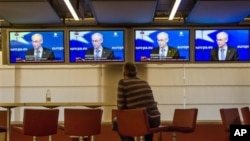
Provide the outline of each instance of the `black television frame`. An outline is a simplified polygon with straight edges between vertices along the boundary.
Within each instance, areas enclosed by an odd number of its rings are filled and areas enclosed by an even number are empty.
[[[222,27],[218,26],[213,26],[209,27],[197,27],[193,28],[193,62],[199,64],[206,63],[211,64],[215,63],[213,64],[224,63],[235,63],[233,64],[242,63],[249,63],[250,61],[250,47],[248,50],[249,56],[249,60],[240,61],[242,60],[236,61],[213,61],[209,60],[205,61],[206,60],[202,61],[197,61],[196,56],[197,53],[196,48],[196,31],[199,30],[219,30],[223,31],[232,30],[248,30],[248,47],[250,44],[250,28],[248,27],[238,27],[226,26]]]
[[[134,27],[132,33],[133,31],[133,44],[132,42],[133,50],[133,62],[136,64],[174,64],[187,63],[191,63],[192,61],[192,43],[191,41],[192,37],[192,28],[188,27],[138,27]],[[184,59],[173,59],[162,61],[158,60],[150,61],[136,61],[136,52],[135,45],[136,31],[139,31],[137,30],[151,31],[149,30],[168,31],[187,30],[188,32],[188,42],[189,46],[188,53],[189,58],[188,60]]]
[[[59,28],[49,28],[43,29],[33,28],[27,29],[29,28],[7,28],[2,31],[2,34],[6,34],[3,36],[5,36],[4,38],[6,42],[3,45],[6,47],[3,47],[3,52],[7,54],[3,55],[3,64],[14,65],[57,65],[62,64],[60,65],[67,63],[67,59],[68,60],[66,51],[67,51],[66,37],[66,33],[65,29]],[[62,38],[63,51],[62,56],[63,60],[59,60],[35,61],[27,61],[21,60],[17,62],[11,62],[11,58],[10,45],[10,33],[13,32],[32,32],[36,33],[47,32],[62,32],[63,37]],[[61,48],[59,47],[53,47],[56,48]]]
[[[127,29],[125,28],[98,28],[94,27],[96,28],[71,28],[67,29],[67,35],[68,41],[67,39],[68,53],[68,64],[74,65],[75,64],[89,64],[93,65],[100,64],[125,64],[123,63],[127,62],[127,46],[126,48],[127,42]],[[91,60],[81,60],[82,58],[78,61],[74,62],[71,61],[71,55],[70,48],[71,50],[70,41],[70,32],[72,32],[73,31],[77,31],[82,32],[86,31],[95,32],[102,32],[109,31],[107,32],[118,31],[122,31],[123,35],[123,55],[124,59],[120,61],[116,60],[95,60],[97,61]],[[105,43],[105,40],[104,41]]]

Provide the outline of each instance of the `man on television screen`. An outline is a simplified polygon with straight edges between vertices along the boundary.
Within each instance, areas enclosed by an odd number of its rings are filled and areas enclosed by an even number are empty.
[[[151,52],[150,56],[152,59],[157,58],[162,59],[160,58],[165,59],[179,59],[179,52],[176,48],[169,46],[168,45],[169,37],[167,33],[165,32],[161,32],[157,34],[157,39],[158,47],[153,49]]]
[[[54,52],[52,50],[42,46],[43,42],[43,36],[41,34],[37,33],[33,34],[31,38],[32,42],[33,48],[28,50],[26,53],[26,57],[25,55],[26,60],[36,61],[47,60],[54,60]]]
[[[239,55],[237,49],[236,49],[232,47],[227,45],[228,39],[228,34],[225,32],[219,32],[216,37],[216,41],[217,41],[218,48],[216,48],[212,49],[210,56],[211,56],[211,61],[238,61],[239,59]]]
[[[102,46],[103,40],[103,35],[100,33],[95,33],[91,36],[93,48],[87,50],[86,54],[85,55],[85,59],[95,59],[106,60],[110,60],[114,59],[114,54],[112,50],[106,47],[104,47]]]

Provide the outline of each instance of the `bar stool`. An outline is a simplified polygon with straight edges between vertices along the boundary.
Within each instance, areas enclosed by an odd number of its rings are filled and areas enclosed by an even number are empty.
[[[13,126],[13,130],[14,130],[24,135],[33,136],[33,141],[37,141],[37,137],[40,136],[49,136],[49,140],[52,141],[52,135],[56,134],[57,132],[58,127],[58,123],[59,109],[24,109],[23,123],[22,126]]]
[[[103,109],[83,109],[65,108],[64,111],[64,125],[60,125],[59,128],[63,130],[66,135],[70,135],[71,138],[75,137],[79,138],[80,141],[83,141],[83,138],[87,136],[89,140],[90,137],[92,141],[93,139],[94,141],[94,135],[100,134]]]
[[[249,107],[245,106],[247,107],[242,107],[241,110],[241,112],[243,119],[245,125],[250,125],[250,111]]]
[[[175,109],[173,119],[172,124],[167,126],[166,132],[171,132],[173,133],[172,138],[173,141],[176,141],[177,139],[176,133],[178,132],[183,133],[191,133],[195,131],[196,127],[197,120],[198,110],[197,108],[190,108],[188,109]]]
[[[7,125],[7,110],[0,110],[0,134],[1,132],[0,140],[6,140]]]
[[[150,127],[146,110],[145,108],[140,108],[136,109],[132,109],[120,110],[113,109],[112,112],[112,117],[116,116],[117,118],[118,129],[120,134],[126,136],[135,137],[133,138],[139,137],[140,139],[143,138],[144,135],[158,133],[158,140],[161,141],[162,139],[162,135],[161,133],[167,128],[164,126],[162,126],[151,128]]]
[[[6,128],[7,124],[7,111],[5,110],[0,110],[0,132],[6,132],[7,130],[7,126]]]
[[[239,108],[221,108],[220,111],[221,118],[222,120],[222,124],[224,128],[224,129],[228,134],[226,138],[226,140],[229,140],[230,125],[239,125],[241,124],[240,115],[238,109]]]
[[[238,109],[239,108],[223,108],[221,109],[220,110],[220,116],[221,114],[222,123],[224,127],[225,131],[229,132],[230,130],[230,125],[234,125],[232,124],[238,125],[236,124],[240,125],[241,124],[240,115]]]

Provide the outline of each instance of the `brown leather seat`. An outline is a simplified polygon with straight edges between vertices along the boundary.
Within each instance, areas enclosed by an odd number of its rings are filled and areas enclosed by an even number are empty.
[[[233,124],[237,125],[241,124],[240,115],[238,109],[239,108],[226,108],[224,109],[220,109],[220,113],[222,121],[222,123],[224,127],[225,131],[229,132],[230,130],[230,125],[234,125]]]
[[[24,135],[33,136],[33,140],[36,141],[36,137],[41,136],[49,136],[50,141],[52,139],[51,136],[57,133],[58,125],[58,120],[59,110],[57,109],[24,109],[23,123],[22,126],[13,126],[13,129],[18,132],[24,134]]]
[[[170,126],[169,124],[167,130],[164,131],[169,132],[173,132],[172,140],[176,140],[176,132],[187,133],[191,133],[195,131],[196,127],[197,120],[198,110],[197,108],[191,108],[187,109],[175,109],[172,123]]]
[[[250,111],[249,107],[242,107],[241,110],[241,112],[243,119],[244,124],[250,125]]]
[[[120,134],[125,136],[136,137],[141,137],[148,134],[159,133],[159,137],[158,140],[162,140],[161,136],[161,132],[165,130],[166,127],[162,126],[157,127],[153,128],[150,128],[147,114],[146,109],[142,108],[137,109],[119,110],[112,109],[112,114],[113,118],[115,115],[117,118],[118,129]]]
[[[64,110],[64,125],[62,125],[59,127],[65,131],[63,132],[67,135],[80,137],[79,138],[81,141],[86,136],[89,138],[93,139],[94,137],[94,135],[100,134],[101,130],[101,125],[103,109],[75,109],[67,108],[65,109]]]

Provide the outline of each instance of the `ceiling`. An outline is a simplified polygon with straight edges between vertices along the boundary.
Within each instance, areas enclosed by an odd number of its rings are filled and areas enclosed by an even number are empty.
[[[80,21],[74,21],[63,0],[0,0],[0,27],[37,26],[47,27],[52,26],[120,26],[169,25],[180,26],[197,25],[250,25],[250,0],[182,0],[174,19],[175,20],[168,20],[171,10],[174,4],[175,0],[70,0],[76,10],[80,18]]]

